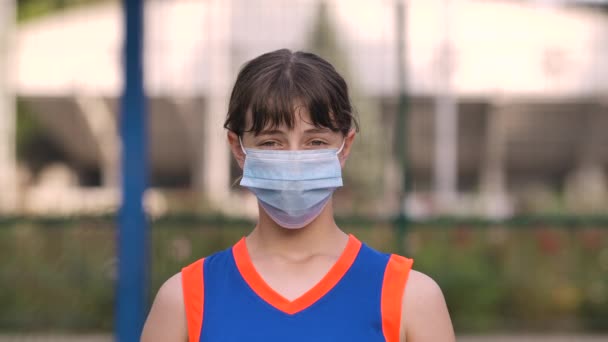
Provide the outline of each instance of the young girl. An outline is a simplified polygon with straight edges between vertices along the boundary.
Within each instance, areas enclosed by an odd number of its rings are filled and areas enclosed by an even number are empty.
[[[254,193],[258,200],[259,220],[252,232],[229,249],[196,261],[171,278],[160,288],[146,322],[142,336],[143,342],[162,341],[213,342],[217,341],[304,342],[334,341],[447,342],[455,340],[451,322],[441,290],[432,279],[411,269],[413,261],[404,257],[377,252],[341,230],[334,222],[332,200],[333,191],[342,185],[341,171],[350,153],[357,129],[345,81],[328,62],[311,53],[289,51],[284,49],[264,54],[248,62],[239,73],[231,97],[225,125],[232,154],[244,172],[240,184]]]

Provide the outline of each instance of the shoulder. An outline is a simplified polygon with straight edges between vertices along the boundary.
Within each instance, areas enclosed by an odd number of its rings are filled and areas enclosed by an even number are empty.
[[[450,317],[444,297],[441,289],[435,280],[421,272],[411,270],[408,279],[404,292],[402,304],[402,342],[407,336],[407,342],[411,341],[415,342],[422,341],[454,341],[455,339]]]
[[[421,272],[412,269],[409,275],[407,284],[404,293],[404,298],[409,297],[410,300],[416,302],[430,300],[443,300],[443,294],[437,282],[427,275]]]
[[[141,342],[166,341],[185,341],[187,337],[187,327],[182,287],[182,275],[181,271],[170,278],[160,287],[146,321],[142,334]]]
[[[163,283],[158,292],[157,297],[169,303],[174,305],[183,307],[184,303],[183,301],[182,280],[182,273],[180,272],[171,277]]]

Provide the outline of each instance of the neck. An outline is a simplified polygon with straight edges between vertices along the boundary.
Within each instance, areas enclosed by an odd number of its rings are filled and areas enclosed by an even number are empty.
[[[332,201],[329,201],[318,217],[306,226],[298,229],[286,229],[276,224],[266,213],[263,208],[259,206],[259,221],[255,228],[247,238],[247,243],[250,253],[255,254],[270,254],[291,257],[305,257],[312,254],[332,254],[339,253],[346,244],[348,238],[346,234],[339,229],[334,220]]]

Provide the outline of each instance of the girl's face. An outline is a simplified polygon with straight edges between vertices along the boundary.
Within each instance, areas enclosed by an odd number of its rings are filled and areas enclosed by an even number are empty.
[[[341,132],[335,132],[323,127],[315,127],[311,122],[309,113],[307,109],[303,107],[298,107],[295,114],[294,127],[291,129],[284,124],[277,127],[272,127],[263,130],[256,135],[254,132],[245,132],[241,138],[243,147],[254,149],[277,150],[301,150],[328,149],[332,148],[339,149],[344,142],[344,147],[339,156],[342,167],[343,167],[355,136],[355,131],[351,130],[345,137]],[[242,169],[244,160],[244,155],[241,149],[238,137],[234,132],[228,132],[228,138],[233,154]],[[247,127],[251,126],[250,116],[248,114]]]

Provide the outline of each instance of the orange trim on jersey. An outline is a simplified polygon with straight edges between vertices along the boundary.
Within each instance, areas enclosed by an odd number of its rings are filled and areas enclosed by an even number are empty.
[[[385,271],[382,289],[381,300],[382,329],[386,342],[399,342],[401,325],[403,296],[406,284],[413,261],[413,260],[398,255],[392,254],[387,265]]]
[[[199,342],[202,325],[203,315],[204,293],[203,270],[203,266],[204,258],[203,258],[183,268],[181,272],[182,276],[182,286],[187,322],[189,342]]]
[[[232,249],[236,264],[239,271],[246,282],[257,295],[266,302],[279,310],[291,315],[299,312],[307,308],[316,302],[329,292],[342,278],[354,262],[361,247],[361,242],[353,236],[349,234],[349,239],[347,244],[340,257],[327,273],[316,285],[299,297],[292,301],[288,300],[269,286],[263,279],[256,270],[250,258],[244,237]]]

